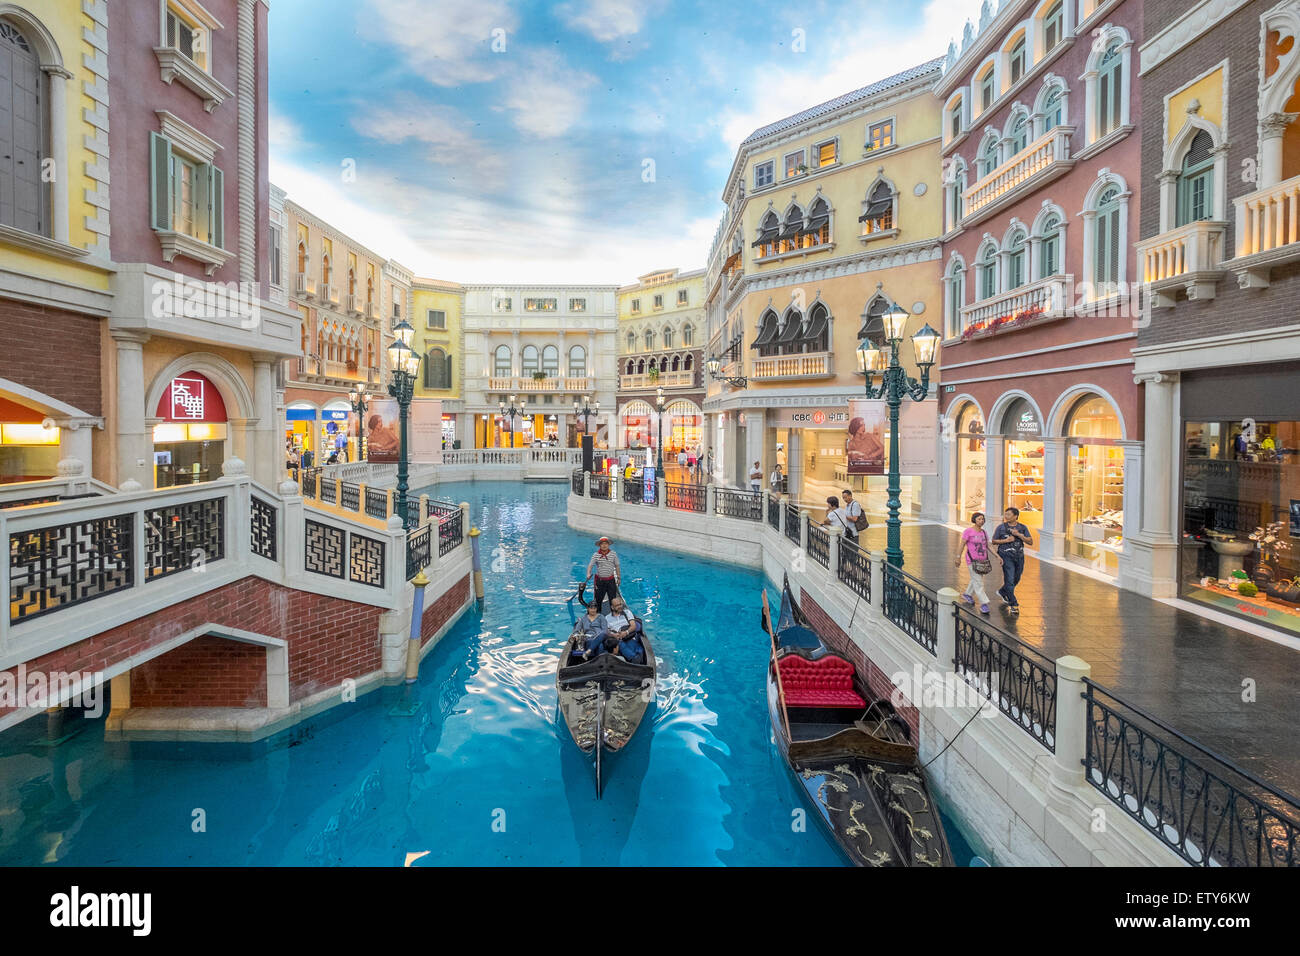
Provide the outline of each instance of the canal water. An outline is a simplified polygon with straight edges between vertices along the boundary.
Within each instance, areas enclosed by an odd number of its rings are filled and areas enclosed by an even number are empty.
[[[483,482],[438,486],[430,494],[471,505],[471,523],[480,527],[487,600],[465,614],[423,662],[419,683],[377,691],[259,745],[105,743],[101,720],[70,720],[54,728],[38,717],[0,735],[0,864],[153,865],[842,865],[838,852],[813,819],[801,826],[801,804],[771,741],[765,705],[766,639],[759,627],[760,574],[656,549],[651,542],[616,541],[627,599],[643,617],[661,665],[657,701],[628,749],[608,759],[603,800],[596,800],[591,765],[575,748],[555,711],[555,662],[578,604],[569,602],[594,547],[590,536],[573,533],[564,521],[568,484]],[[959,865],[969,862],[972,852],[951,822],[947,829]]]

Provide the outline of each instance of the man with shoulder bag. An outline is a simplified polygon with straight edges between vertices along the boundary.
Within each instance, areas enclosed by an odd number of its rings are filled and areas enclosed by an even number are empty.
[[[869,527],[869,523],[861,504],[855,500],[850,489],[843,490],[845,516],[855,529],[853,537],[855,541],[859,535]]]

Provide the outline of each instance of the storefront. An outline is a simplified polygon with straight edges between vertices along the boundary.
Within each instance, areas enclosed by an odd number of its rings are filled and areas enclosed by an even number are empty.
[[[700,408],[691,401],[679,400],[666,405],[663,426],[664,451],[666,456],[675,455],[680,451],[690,451],[702,446],[703,432],[703,417]]]
[[[1094,569],[1113,575],[1118,573],[1118,557],[1123,549],[1124,514],[1124,448],[1117,442],[1123,437],[1118,413],[1107,399],[1089,394],[1078,401],[1069,414],[1066,424],[1068,481],[1070,504],[1067,544],[1069,557],[1086,560]]]
[[[1189,599],[1296,634],[1300,631],[1300,454],[1300,362],[1237,369],[1220,373],[1185,373],[1181,385],[1182,417],[1182,534],[1180,544],[1180,594]]]
[[[620,411],[620,448],[633,449],[651,448],[653,444],[655,423],[653,417],[655,413],[651,405],[643,400],[634,400],[625,404]]]
[[[303,451],[312,450],[314,455],[317,448],[316,432],[319,413],[315,406],[305,402],[298,402],[285,407],[286,420],[285,437],[287,450],[300,457]]]
[[[153,459],[155,487],[160,488],[209,481],[221,476],[228,436],[227,411],[221,394],[208,378],[196,372],[188,372],[173,379],[164,390],[155,413],[158,422],[153,428]]]
[[[457,438],[456,433],[456,417],[454,414],[442,413],[441,420],[442,439],[444,449],[454,449]]]
[[[45,416],[41,412],[0,397],[0,483],[6,483],[49,479],[58,475],[57,464],[60,457],[60,429],[56,426],[44,427]]]
[[[321,413],[318,450],[317,454],[318,464],[327,464],[336,452],[338,461],[355,461],[359,458],[355,444],[355,440],[351,434],[353,430],[351,422],[352,414],[349,403],[342,400],[335,400],[327,404]]]
[[[959,412],[955,420],[954,433],[956,456],[957,519],[959,523],[966,523],[974,512],[986,512],[986,484],[987,460],[984,424],[978,407],[972,402],[967,402]]]
[[[1020,509],[1020,521],[1032,529],[1042,530],[1044,499],[1044,448],[1042,424],[1033,406],[1026,399],[1018,398],[1011,402],[1003,416],[1001,433],[1004,437],[1004,485],[1007,505]]]

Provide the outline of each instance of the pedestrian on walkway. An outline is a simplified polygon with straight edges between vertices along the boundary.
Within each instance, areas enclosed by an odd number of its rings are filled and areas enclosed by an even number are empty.
[[[839,499],[835,496],[827,497],[828,510],[826,519],[822,525],[826,527],[840,527],[845,538],[856,543],[857,539],[856,529],[851,521],[847,517],[844,510],[840,508]]]
[[[1003,522],[996,527],[991,544],[995,546],[1002,565],[1004,582],[997,592],[1013,614],[1019,614],[1019,604],[1015,594],[1015,588],[1022,576],[1024,565],[1024,546],[1034,544],[1029,528],[1019,521],[1019,509],[1010,505],[1003,513]]]
[[[770,489],[773,494],[783,494],[785,477],[779,463],[777,463],[770,478]]]
[[[761,484],[763,477],[763,472],[759,461],[755,461],[749,475],[750,485],[751,491],[756,493],[761,491]]]
[[[961,598],[967,603],[973,605],[978,601],[980,613],[989,614],[988,598],[984,578],[993,570],[988,551],[988,536],[984,529],[986,518],[982,512],[976,512],[971,515],[971,526],[964,530],[961,537],[962,551],[957,560],[956,567],[960,569],[963,559],[968,564],[969,580]]]
[[[844,505],[844,513],[847,520],[855,528],[855,537],[870,526],[861,504],[855,500],[852,490],[847,488],[842,490]]]

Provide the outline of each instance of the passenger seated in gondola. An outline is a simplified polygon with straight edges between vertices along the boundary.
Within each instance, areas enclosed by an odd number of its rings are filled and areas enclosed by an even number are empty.
[[[574,634],[577,639],[574,644],[574,652],[586,659],[602,652],[607,632],[604,617],[600,615],[597,605],[593,602],[586,607],[586,614],[579,618],[575,625]]]
[[[605,617],[605,627],[608,638],[617,642],[617,651],[628,663],[641,664],[646,663],[644,649],[639,637],[642,629],[640,620],[629,610],[621,597],[614,597],[611,601],[611,613]]]

